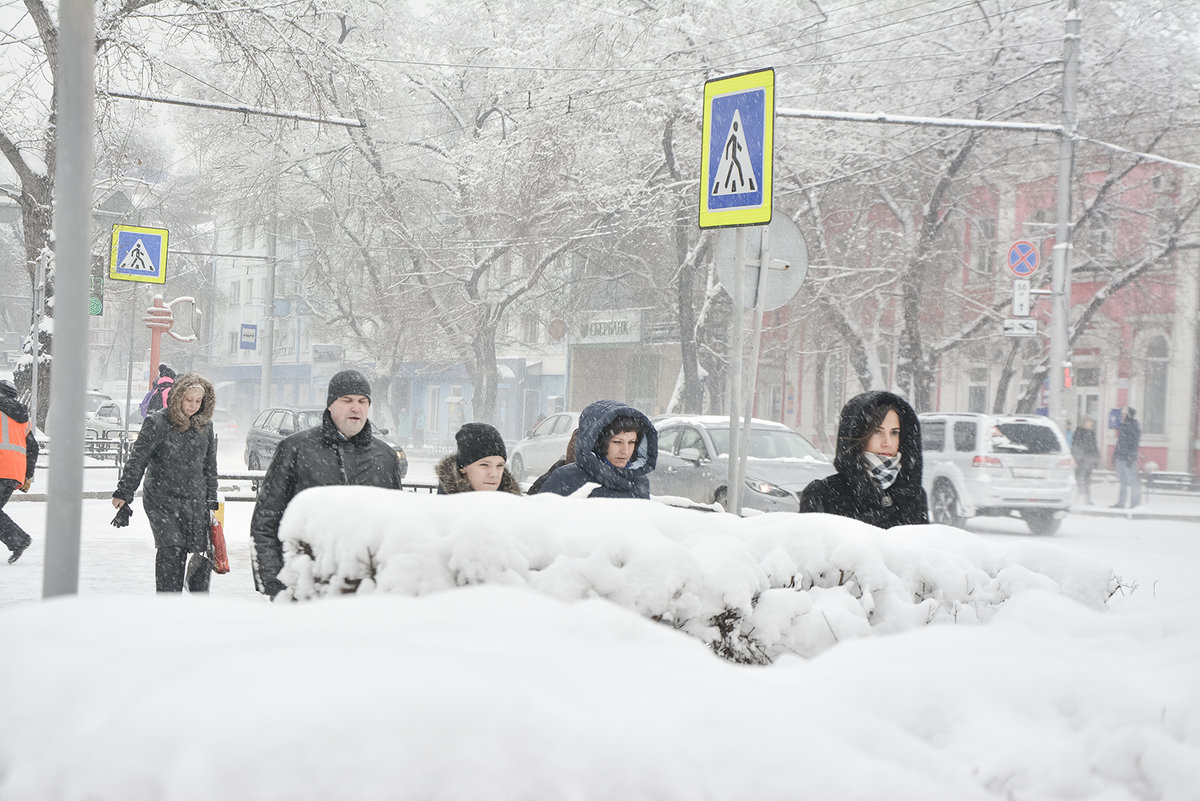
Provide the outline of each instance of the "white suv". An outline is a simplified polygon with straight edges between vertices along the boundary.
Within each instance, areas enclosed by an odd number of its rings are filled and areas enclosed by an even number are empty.
[[[923,484],[929,498],[931,522],[961,527],[966,518],[977,516],[1021,516],[1034,534],[1047,535],[1056,532],[1075,495],[1074,463],[1063,434],[1053,422],[1042,416],[1004,416],[958,413],[928,413],[920,415],[923,453]]]

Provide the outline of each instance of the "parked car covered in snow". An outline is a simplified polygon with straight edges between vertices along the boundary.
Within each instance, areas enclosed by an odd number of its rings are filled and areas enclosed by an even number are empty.
[[[536,425],[527,436],[516,443],[511,450],[508,460],[509,471],[519,481],[531,481],[539,477],[557,461],[564,458],[570,437],[578,425],[579,412],[559,412],[548,416]]]

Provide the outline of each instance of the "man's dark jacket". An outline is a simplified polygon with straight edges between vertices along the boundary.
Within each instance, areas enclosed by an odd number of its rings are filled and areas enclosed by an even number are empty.
[[[820,512],[854,518],[881,528],[889,528],[900,525],[928,523],[927,498],[922,486],[922,457],[920,427],[916,413],[904,399],[890,392],[872,391],[856,396],[847,402],[841,413],[834,464],[837,474],[813,481],[801,493],[800,512]],[[863,467],[861,443],[868,432],[871,412],[881,406],[891,406],[897,408],[901,430],[901,469],[894,483],[884,491]]]
[[[576,461],[562,466],[553,471],[540,488],[540,492],[569,496],[590,482],[600,485],[587,495],[592,498],[650,498],[648,474],[656,467],[658,448],[658,432],[647,416],[635,408],[616,401],[602,400],[591,404],[581,411],[575,449]],[[600,445],[599,440],[606,427],[617,417],[632,417],[638,422],[638,441],[635,453],[626,467],[617,468],[596,452],[606,452],[606,443]]]
[[[1129,414],[1121,424],[1118,430],[1118,436],[1113,455],[1113,463],[1122,462],[1137,465],[1141,433],[1139,420]]]
[[[250,528],[256,552],[263,593],[272,596],[285,587],[277,578],[283,564],[282,546],[278,536],[280,520],[290,500],[303,490],[313,487],[335,485],[354,485],[401,489],[400,462],[394,450],[373,435],[370,422],[356,436],[346,439],[338,431],[327,409],[321,425],[289,436],[280,442],[260,486]]]

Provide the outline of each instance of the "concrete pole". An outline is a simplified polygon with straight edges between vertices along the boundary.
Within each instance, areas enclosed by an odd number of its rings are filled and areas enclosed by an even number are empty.
[[[278,215],[273,213],[268,228],[268,255],[266,279],[264,290],[265,300],[263,337],[260,346],[262,350],[261,401],[260,408],[269,408],[272,404],[272,379],[274,330],[275,318],[274,314],[278,225]]]
[[[1063,129],[1060,133],[1057,182],[1056,241],[1053,254],[1049,372],[1049,418],[1064,428],[1069,418],[1066,402],[1069,394],[1065,386],[1065,374],[1070,365],[1069,349],[1070,301],[1070,257],[1072,226],[1071,194],[1073,169],[1081,21],[1076,0],[1072,0],[1068,13],[1064,38],[1063,111]]]
[[[54,375],[50,396],[54,411],[49,433],[51,445],[47,508],[43,595],[49,597],[76,593],[78,586],[84,438],[84,400],[88,370],[88,295],[90,279],[90,248],[94,126],[94,3],[90,0],[64,0],[59,5],[59,37],[57,81],[57,158],[54,187],[54,230],[56,245],[56,263]]]

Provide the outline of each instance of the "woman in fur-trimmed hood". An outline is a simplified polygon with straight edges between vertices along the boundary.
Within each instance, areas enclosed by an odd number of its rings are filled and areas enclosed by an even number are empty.
[[[208,380],[197,374],[190,373],[178,378],[169,396],[166,408],[148,415],[142,424],[113,496],[113,506],[119,509],[132,501],[140,483],[143,488],[143,507],[149,520],[156,547],[156,587],[159,592],[181,592],[186,579],[190,592],[208,591],[212,568],[209,558],[211,543],[209,511],[217,509],[216,439],[211,421],[215,405],[215,390]]]
[[[800,512],[819,512],[850,517],[884,529],[900,525],[928,523],[927,499],[922,484],[923,463],[919,419],[910,404],[898,395],[884,391],[868,391],[850,399],[841,411],[834,464],[837,474],[810,483],[801,494]]]
[[[453,494],[475,491],[500,491],[520,495],[522,491],[518,482],[505,467],[507,455],[505,445],[499,431],[492,426],[484,423],[466,423],[456,433],[457,451],[439,461],[434,470],[439,484],[438,494]]]

